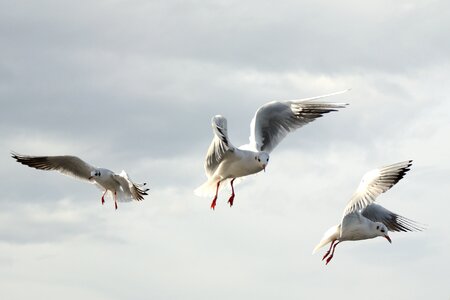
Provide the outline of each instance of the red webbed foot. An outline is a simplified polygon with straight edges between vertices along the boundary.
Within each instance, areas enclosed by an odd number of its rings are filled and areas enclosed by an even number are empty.
[[[215,197],[214,197],[210,207],[214,210],[215,208],[218,195],[219,188],[220,184],[220,181],[218,181],[216,185],[216,188]]]
[[[213,201],[212,202],[210,207],[212,207],[210,208],[214,210],[216,206],[217,197],[214,197]]]
[[[235,196],[236,195],[232,194],[228,201],[228,202],[231,208],[233,205],[233,204]]]
[[[233,183],[235,179],[235,178],[233,178],[230,183],[232,191],[232,194],[228,201],[228,202],[230,205],[230,207],[232,207],[235,196]]]
[[[322,259],[322,261],[325,260],[330,253],[329,249],[325,254]]]
[[[102,205],[104,205],[105,201],[104,197],[107,192],[107,190],[104,190],[106,191],[102,194],[101,201]]]

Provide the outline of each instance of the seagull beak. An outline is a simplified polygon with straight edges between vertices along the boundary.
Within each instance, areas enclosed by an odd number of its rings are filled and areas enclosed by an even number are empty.
[[[263,164],[263,169],[265,173],[266,164]]]
[[[88,179],[89,181],[93,179],[93,176],[90,176]]]
[[[386,238],[391,244],[392,242],[391,238],[387,235],[384,235],[385,239]]]

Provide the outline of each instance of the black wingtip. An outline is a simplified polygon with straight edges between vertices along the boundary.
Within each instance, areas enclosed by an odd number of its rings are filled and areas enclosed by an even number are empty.
[[[19,156],[20,156],[17,152],[13,151],[10,151],[11,157],[17,160],[18,160]]]
[[[48,158],[44,156],[34,156],[22,155],[15,153],[11,153],[12,157],[18,162],[29,167],[30,167],[41,170],[49,170],[56,169],[53,167],[48,165]]]
[[[399,215],[395,214],[395,221],[399,226],[401,230],[401,231],[408,232],[418,232],[426,230],[428,227],[427,225],[407,218]]]
[[[26,156],[25,156],[13,151],[11,151],[11,153],[10,153],[12,158],[16,160],[18,162],[23,164],[24,159],[26,159]]]

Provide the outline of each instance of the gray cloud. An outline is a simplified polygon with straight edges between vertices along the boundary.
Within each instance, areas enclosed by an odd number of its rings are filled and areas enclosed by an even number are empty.
[[[117,54],[123,56],[134,54],[145,56],[151,55],[153,60],[175,59],[205,61],[261,70],[307,70],[311,72],[327,73],[368,70],[384,70],[392,72],[402,72],[419,68],[431,64],[439,64],[442,59],[446,60],[449,46],[444,31],[437,31],[436,28],[444,28],[448,17],[448,4],[444,1],[435,1],[424,3],[413,3],[409,1],[400,1],[394,5],[388,2],[361,3],[357,1],[334,3],[327,1],[289,1],[282,4],[271,1],[236,3],[189,1],[152,2],[136,1],[129,3],[64,4],[56,1],[48,1],[35,5],[24,6],[13,1],[4,17],[7,49],[14,54],[28,53],[30,58],[35,51],[46,53],[38,59],[48,59],[57,52],[77,56],[81,53],[92,53],[97,50],[105,56]],[[33,48],[25,47],[17,51],[16,44],[24,45],[32,42]]]
[[[447,89],[443,83],[449,75],[448,4],[443,1],[413,2],[301,1],[276,2],[132,1],[99,1],[87,3],[52,1],[29,2],[2,0],[0,14],[0,158],[2,186],[0,229],[0,288],[10,300],[28,297],[102,299],[195,299],[302,298],[321,297],[348,298],[364,296],[375,298],[422,299],[426,296],[446,297],[446,252],[449,245],[447,188],[449,141]],[[230,139],[237,145],[247,143],[250,120],[258,107],[268,101],[307,97],[350,88],[350,92],[329,100],[350,102],[349,108],[328,115],[288,136],[273,153],[267,172],[245,180],[237,186],[236,207],[227,208],[228,190],[221,193],[216,212],[209,211],[210,199],[196,198],[191,191],[204,180],[203,159],[212,137],[210,118],[217,113],[228,117]],[[342,209],[365,171],[404,159],[415,159],[412,170],[395,188],[380,197],[380,204],[429,226],[422,234],[394,234],[392,246],[377,239],[356,243],[344,243],[338,247],[335,262],[324,268],[319,255],[309,255],[326,229],[340,220]],[[125,169],[135,181],[148,181],[152,192],[143,203],[122,204],[116,213],[110,201],[102,208],[99,193],[94,187],[53,172],[37,171],[18,164],[8,156],[10,149],[25,154],[76,154],[92,164],[118,171]],[[373,297],[366,292],[382,286]],[[355,283],[349,292],[348,283]]]

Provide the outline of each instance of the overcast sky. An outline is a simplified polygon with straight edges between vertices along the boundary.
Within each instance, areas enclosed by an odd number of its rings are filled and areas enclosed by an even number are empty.
[[[450,1],[264,1],[168,1],[152,0],[40,1],[0,0],[0,173],[3,195],[0,199],[0,299],[26,299],[225,299],[448,299],[450,232],[449,203],[450,104],[448,83],[450,79]],[[230,191],[221,192],[215,212],[209,209],[211,199],[195,197],[192,191],[206,179],[203,168],[204,157],[212,137],[210,118],[217,113],[227,117],[230,140],[237,146],[248,142],[250,120],[258,107],[269,101],[309,97],[338,91],[352,87],[351,92],[328,99],[351,103],[346,109],[327,115],[288,136],[273,153],[266,172],[247,179],[236,187],[235,205],[230,209],[226,204]],[[324,250],[312,257],[311,252],[328,228],[339,222],[344,207],[366,170],[413,158],[412,170],[393,189],[379,197],[379,203],[402,215],[428,225],[427,231],[416,233],[391,233],[392,245],[381,238],[340,244],[333,260],[326,268],[321,260]],[[10,151],[33,155],[75,154],[92,164],[119,172],[124,168],[136,182],[148,181],[151,191],[145,202],[120,204],[116,212],[110,198],[104,207],[100,203],[101,191],[88,184],[53,172],[38,171],[18,164],[10,156]]]

